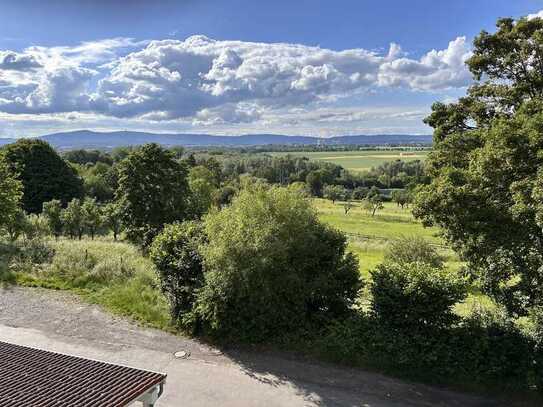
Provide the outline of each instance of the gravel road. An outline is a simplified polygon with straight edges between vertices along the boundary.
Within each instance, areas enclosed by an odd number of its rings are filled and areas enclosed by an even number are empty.
[[[165,392],[157,404],[158,407],[255,406],[344,406],[371,407],[424,406],[485,407],[503,405],[482,398],[417,384],[408,383],[356,369],[340,368],[287,355],[265,352],[215,349],[197,341],[142,327],[125,319],[113,316],[94,305],[89,305],[70,293],[40,289],[14,287],[0,289],[0,340],[55,351],[168,373]],[[183,352],[184,358],[175,358],[175,352]]]

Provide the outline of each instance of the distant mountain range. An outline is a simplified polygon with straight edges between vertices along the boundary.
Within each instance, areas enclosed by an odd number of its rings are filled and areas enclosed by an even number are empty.
[[[139,145],[147,143],[156,143],[166,146],[228,146],[232,147],[240,146],[277,145],[313,145],[317,144],[336,145],[394,145],[431,144],[433,138],[429,135],[366,135],[340,136],[325,138],[321,138],[309,136],[291,136],[271,134],[254,134],[238,136],[222,136],[203,134],[167,134],[127,131],[105,132],[97,132],[86,130],[50,134],[38,137],[46,141],[56,148],[61,150],[76,149],[109,149],[121,146],[134,145]],[[17,141],[12,138],[0,138],[0,146]]]

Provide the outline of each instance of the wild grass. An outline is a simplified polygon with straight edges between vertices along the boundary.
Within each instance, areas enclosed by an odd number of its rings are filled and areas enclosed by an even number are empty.
[[[0,262],[8,265],[7,269],[11,280],[21,285],[70,290],[79,294],[89,301],[96,303],[117,314],[128,316],[145,324],[164,329],[171,329],[168,307],[168,303],[160,291],[158,279],[152,262],[141,254],[133,245],[123,242],[115,242],[107,238],[93,240],[85,239],[80,241],[67,239],[47,240],[41,243],[52,250],[52,257],[43,261],[29,261],[16,256],[1,256]],[[7,281],[7,277],[1,280]]]

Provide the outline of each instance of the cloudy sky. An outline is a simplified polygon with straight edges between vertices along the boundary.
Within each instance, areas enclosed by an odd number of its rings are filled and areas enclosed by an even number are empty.
[[[238,134],[258,132],[326,136],[342,134],[431,133],[422,121],[433,101],[451,101],[463,94],[472,79],[463,62],[471,53],[471,42],[481,29],[493,30],[497,17],[536,14],[543,8],[543,0],[463,0],[447,1],[425,0],[295,0],[256,1],[252,0],[123,1],[107,0],[54,1],[4,0],[0,3],[0,137],[20,137],[77,129]]]

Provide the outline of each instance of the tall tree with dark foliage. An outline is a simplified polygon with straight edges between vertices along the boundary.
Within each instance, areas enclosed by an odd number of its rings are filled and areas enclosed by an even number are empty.
[[[3,147],[1,151],[8,165],[22,183],[23,189],[22,205],[24,210],[31,213],[41,213],[43,203],[57,198],[65,205],[74,198],[80,197],[83,192],[83,184],[81,179],[70,165],[60,157],[54,149],[47,143],[41,140],[33,139],[20,139],[16,142]]]
[[[128,239],[145,247],[149,245],[155,236],[161,231],[165,224],[183,220],[187,215],[187,202],[189,191],[187,180],[187,172],[183,164],[176,160],[171,152],[162,148],[156,144],[148,144],[131,152],[125,159],[118,164],[118,187],[115,194],[121,208],[123,221]]]

